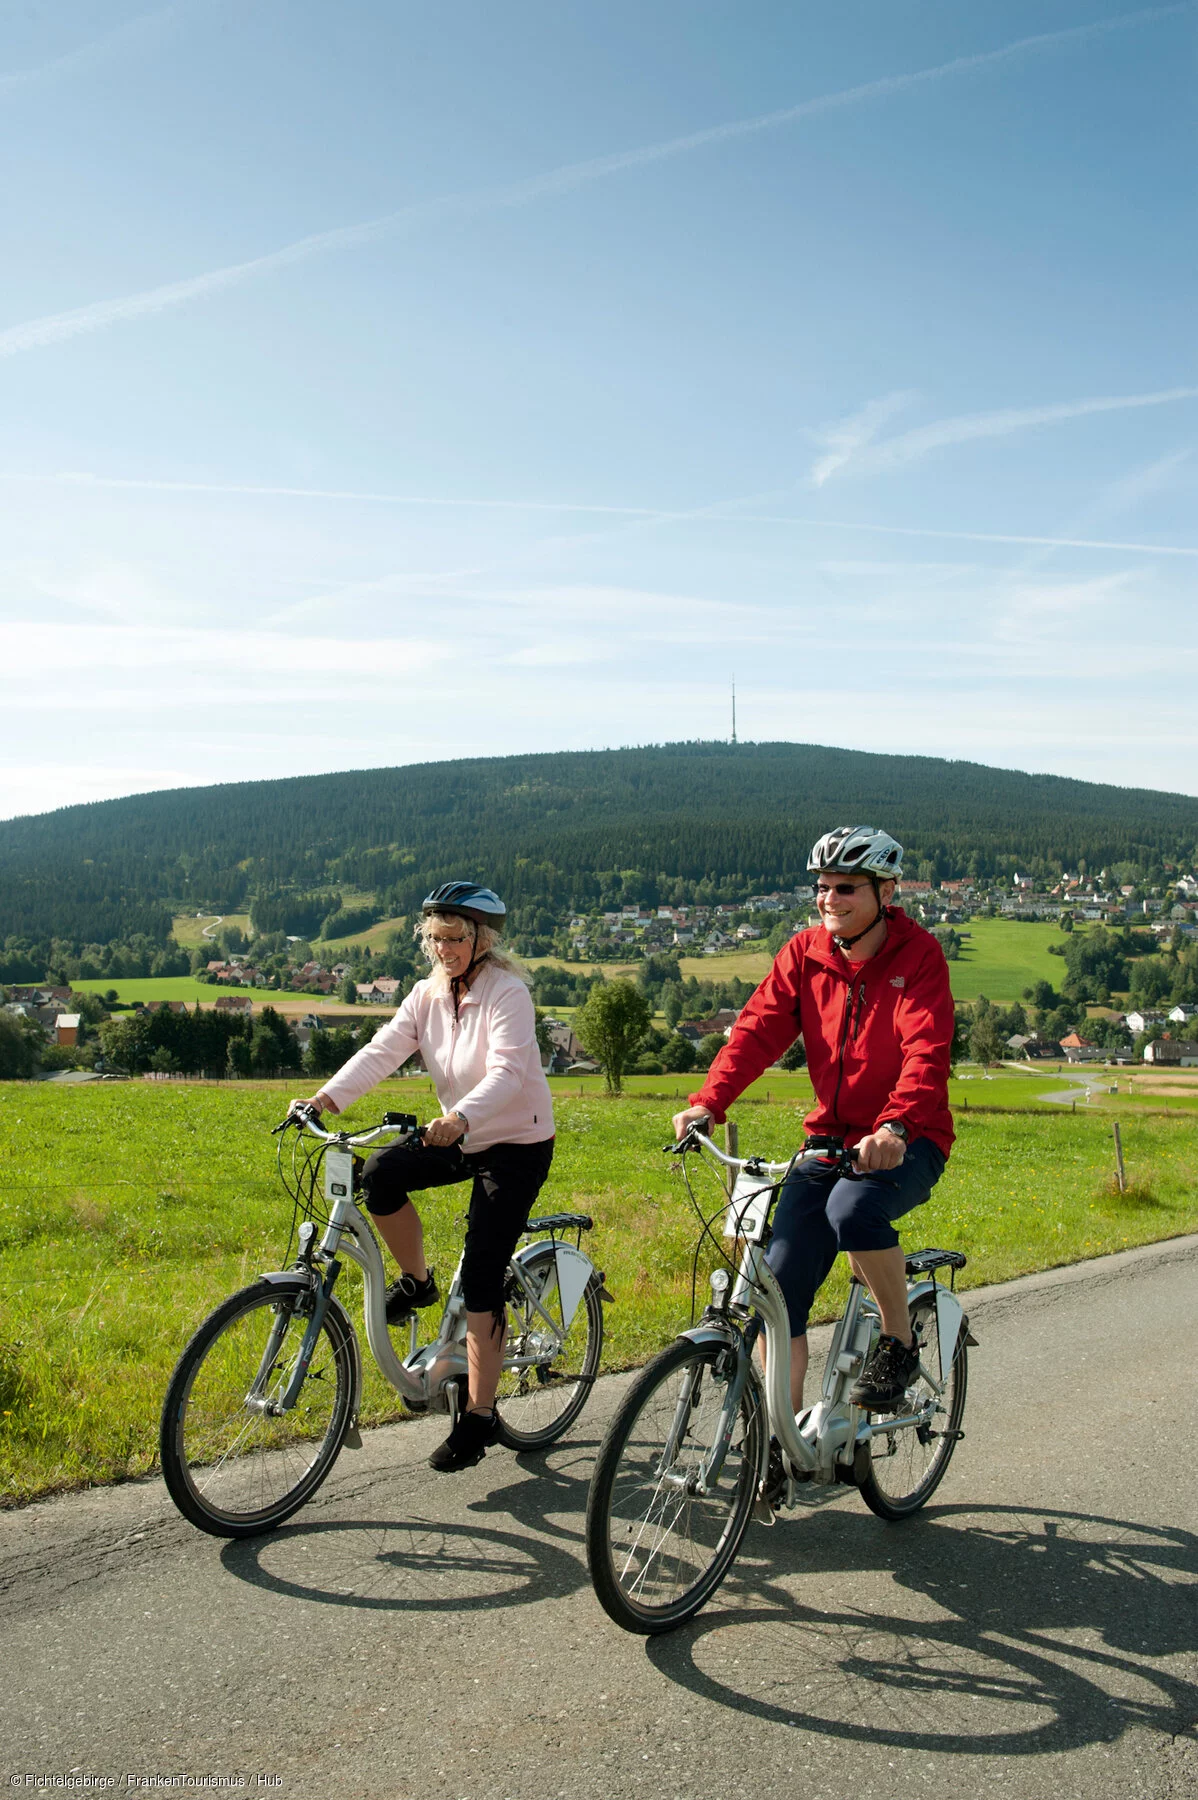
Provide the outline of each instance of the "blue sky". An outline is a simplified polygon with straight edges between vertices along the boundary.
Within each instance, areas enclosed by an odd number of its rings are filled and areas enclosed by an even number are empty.
[[[0,817],[145,789],[469,755],[726,735],[733,674],[741,735],[919,752],[1198,793],[1198,709],[1194,706],[1198,361],[1195,327],[1196,5],[861,3],[521,0],[430,6],[404,0],[186,0],[150,9],[104,0],[7,9],[0,25],[0,132],[8,178],[0,217]]]

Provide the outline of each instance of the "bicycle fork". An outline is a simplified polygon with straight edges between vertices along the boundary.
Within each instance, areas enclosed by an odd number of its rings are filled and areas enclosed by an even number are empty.
[[[695,1495],[705,1496],[717,1487],[729,1449],[746,1383],[750,1378],[752,1363],[750,1333],[754,1339],[760,1324],[753,1319],[742,1337],[738,1334],[720,1340],[723,1346],[712,1369],[700,1364],[692,1365],[685,1376],[672,1423],[656,1472],[660,1481]],[[689,1428],[690,1418],[700,1402],[705,1375],[720,1380],[719,1364],[734,1358],[734,1368],[725,1383],[725,1395],[713,1439],[697,1470],[687,1473],[675,1471],[673,1466]]]

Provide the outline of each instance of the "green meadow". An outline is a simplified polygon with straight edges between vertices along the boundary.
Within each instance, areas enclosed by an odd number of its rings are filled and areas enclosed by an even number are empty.
[[[198,1003],[210,1005],[222,994],[253,998],[255,1006],[285,1002],[319,1003],[324,997],[318,994],[260,989],[222,984],[211,985],[190,976],[167,977],[82,979],[71,983],[75,991],[102,994],[115,990],[118,1000],[127,1005],[137,1002],[166,1001],[183,1001],[190,1005]]]
[[[296,1084],[113,1084],[65,1088],[42,1084],[9,1084],[0,1161],[0,1493],[10,1505],[41,1493],[143,1474],[154,1466],[158,1412],[170,1368],[193,1329],[223,1295],[283,1262],[292,1208],[279,1183],[270,1133]],[[931,1201],[905,1223],[904,1243],[956,1246],[969,1254],[968,1287],[1198,1229],[1195,1137],[1192,1118],[1141,1109],[1120,1114],[1131,1190],[1121,1197],[1114,1187],[1109,1117],[1045,1106],[1032,1113],[980,1113],[960,1112],[958,1147]],[[607,1317],[606,1368],[641,1362],[690,1320],[692,1259],[699,1231],[682,1180],[663,1151],[675,1098],[658,1077],[657,1089],[606,1100],[597,1084],[557,1083],[558,1152],[542,1206],[588,1210],[597,1222],[588,1244],[615,1297]],[[799,1139],[805,1082],[765,1082],[735,1109],[743,1153],[788,1156]],[[422,1204],[433,1262],[448,1276],[457,1257],[467,1190],[436,1190]],[[351,1124],[367,1125],[389,1107],[429,1114],[428,1082],[399,1079],[383,1085],[347,1115]],[[400,1415],[400,1407],[368,1360],[363,1419],[374,1424]],[[708,1215],[723,1210],[714,1177],[698,1173],[699,1195]],[[835,1274],[821,1297],[821,1316],[831,1316],[843,1296],[843,1276]],[[358,1275],[348,1268],[343,1293],[356,1312]],[[711,1255],[700,1257],[700,1306]]]

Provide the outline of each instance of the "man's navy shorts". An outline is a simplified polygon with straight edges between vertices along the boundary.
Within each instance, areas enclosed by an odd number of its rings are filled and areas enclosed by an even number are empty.
[[[801,1165],[785,1178],[775,1210],[767,1261],[777,1278],[787,1305],[792,1337],[806,1332],[809,1312],[816,1293],[829,1274],[838,1251],[871,1251],[889,1248],[900,1242],[893,1222],[926,1201],[945,1166],[944,1154],[927,1139],[916,1139],[907,1146],[903,1161],[897,1168],[858,1175],[841,1175],[835,1165],[813,1160]]]

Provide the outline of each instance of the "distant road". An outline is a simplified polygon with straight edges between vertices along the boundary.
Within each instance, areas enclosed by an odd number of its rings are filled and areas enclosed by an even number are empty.
[[[591,1596],[581,1546],[583,1506],[598,1433],[627,1378],[603,1382],[576,1432],[544,1460],[494,1452],[474,1471],[438,1480],[423,1463],[444,1424],[431,1419],[368,1434],[364,1450],[345,1454],[319,1499],[273,1537],[230,1547],[196,1533],[175,1515],[156,1481],[85,1494],[0,1516],[0,1565],[6,1674],[0,1706],[2,1774],[245,1775],[279,1780],[263,1790],[307,1800],[625,1800],[720,1800],[741,1793],[800,1800],[992,1800],[1193,1800],[1198,1790],[1198,1386],[1192,1376],[1198,1317],[1198,1236],[969,1294],[967,1304],[981,1346],[972,1354],[965,1440],[933,1505],[906,1526],[884,1526],[850,1493],[821,1511],[751,1528],[733,1579],[692,1626],[648,1644],[611,1626]]]

